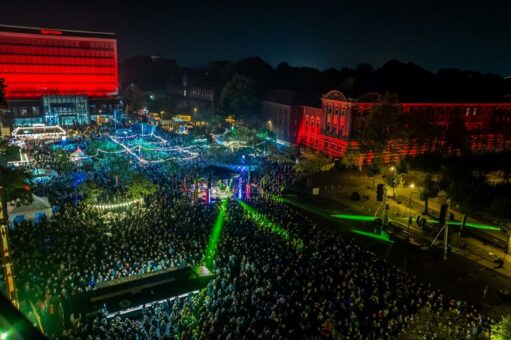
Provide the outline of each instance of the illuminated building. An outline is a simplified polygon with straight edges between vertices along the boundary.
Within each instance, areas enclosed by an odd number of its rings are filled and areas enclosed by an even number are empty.
[[[373,155],[369,152],[363,152],[360,144],[366,116],[372,105],[378,105],[382,96],[377,93],[368,93],[356,99],[346,97],[342,92],[335,90],[330,91],[321,97],[319,103],[310,105],[291,91],[270,90],[263,104],[263,113],[268,120],[267,127],[275,133],[277,137],[335,158],[345,157],[347,152],[356,159],[354,163],[360,165],[371,162]],[[415,115],[426,115],[434,127],[428,143],[420,143],[415,140],[390,140],[389,147],[384,152],[384,161],[389,162],[395,161],[408,154],[415,155],[422,152],[440,150],[446,146],[445,131],[454,117],[463,121],[469,139],[468,144],[473,152],[497,151],[511,148],[511,105],[511,101],[489,103],[451,103],[407,102],[401,103],[404,121],[409,121]],[[448,150],[453,154],[458,150]]]
[[[105,33],[11,26],[0,26],[0,76],[4,81],[8,112],[13,126],[29,126],[37,123],[40,124],[70,126],[87,124],[101,116],[110,116],[119,105],[118,94],[118,75],[117,42],[114,33]]]

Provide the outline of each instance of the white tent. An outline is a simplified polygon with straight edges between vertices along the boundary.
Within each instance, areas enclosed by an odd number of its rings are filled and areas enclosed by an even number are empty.
[[[70,159],[75,162],[78,162],[86,158],[88,158],[88,156],[78,147],[74,152],[70,154]]]
[[[29,221],[37,223],[41,219],[45,216],[47,218],[51,218],[52,214],[51,206],[49,202],[47,197],[39,197],[33,194],[32,195],[33,200],[30,204],[17,206],[18,205],[9,203],[8,207],[9,225],[13,226],[14,222]]]

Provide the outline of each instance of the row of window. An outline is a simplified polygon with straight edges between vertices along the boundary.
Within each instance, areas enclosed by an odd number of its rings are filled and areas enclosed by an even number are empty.
[[[17,74],[94,74],[115,75],[115,70],[110,67],[105,67],[83,66],[79,67],[73,66],[54,66],[46,65],[48,66],[28,65],[4,65],[0,64],[0,74],[14,73]]]
[[[335,110],[335,114],[338,115],[340,114],[344,116],[345,114],[346,116],[346,108],[342,108],[342,110],[339,109],[341,108],[336,107]],[[330,105],[325,105],[326,110],[329,114],[330,113],[334,112],[334,107]]]
[[[85,113],[87,112],[87,108],[85,104],[77,104],[77,106],[67,106],[59,107],[52,104],[51,109],[47,107],[46,111],[55,114],[66,114],[73,113],[79,111]],[[41,108],[38,106],[32,106],[28,107],[24,106],[18,107],[16,106],[11,108],[11,111],[14,116],[37,116],[41,115]],[[101,104],[99,105],[91,104],[89,108],[91,114],[95,114],[102,113],[111,112],[115,109],[115,105],[111,104]]]
[[[114,49],[114,42],[105,42],[85,40],[56,39],[42,38],[30,38],[12,37],[4,36],[0,35],[0,43],[3,43],[17,45],[47,46],[63,47],[82,48],[105,49]]]
[[[7,65],[28,65],[26,64],[35,65],[62,65],[85,66],[110,66],[112,69],[117,67],[115,59],[93,58],[67,57],[45,56],[35,56],[13,55],[0,55],[0,64]]]
[[[112,58],[116,55],[113,50],[109,50],[76,49],[57,48],[40,47],[18,46],[0,45],[0,54],[23,55],[63,56],[91,57]]]
[[[330,143],[328,139],[325,139],[324,146],[323,150],[328,151],[334,151],[343,152],[343,148],[341,143],[336,143],[334,142]],[[310,136],[308,140],[309,141],[308,145],[314,145],[319,148],[322,148],[321,144],[320,146],[320,141],[318,137],[314,138],[313,136]]]
[[[309,123],[311,127],[313,127],[315,126],[319,128],[320,126],[320,118],[318,117],[317,116],[315,120],[314,117],[310,117],[310,119],[309,120],[309,115],[306,115],[305,122],[305,126],[309,126]]]
[[[14,116],[24,116],[31,115],[36,116],[40,115],[41,111],[39,106],[33,106],[29,107],[12,107],[11,110]]]

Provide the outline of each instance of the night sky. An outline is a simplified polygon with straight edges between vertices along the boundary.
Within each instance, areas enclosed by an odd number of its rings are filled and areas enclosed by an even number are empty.
[[[301,65],[321,68],[352,66],[367,62],[378,66],[391,59],[414,62],[430,70],[451,67],[496,73],[506,76],[511,74],[511,1],[438,0],[378,1],[325,1],[321,0],[269,1],[222,1],[148,1],[100,1],[94,0],[70,1],[49,1],[0,0],[0,23],[5,24],[117,32],[120,58],[136,55],[160,55],[176,59],[181,66],[201,66],[212,60],[234,60],[258,55],[274,66],[283,61],[293,65]]]

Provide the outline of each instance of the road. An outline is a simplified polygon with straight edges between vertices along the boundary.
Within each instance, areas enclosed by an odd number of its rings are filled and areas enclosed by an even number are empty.
[[[352,227],[361,227],[364,223],[331,218],[331,215],[337,213],[356,213],[368,215],[374,214],[379,204],[375,199],[375,192],[370,189],[371,183],[364,179],[349,181],[330,177],[326,181],[337,183],[332,189],[332,185],[324,184],[320,192],[323,198],[307,195],[289,196],[288,202],[305,211],[323,225],[357,239],[360,244],[385,257],[395,265],[417,276],[420,281],[427,282],[451,295],[468,301],[479,306],[487,315],[498,316],[505,312],[511,312],[511,300],[501,294],[502,290],[511,291],[511,264],[507,261],[504,268],[496,269],[489,252],[504,256],[504,252],[482,244],[479,240],[468,238],[460,238],[457,233],[450,233],[449,240],[453,251],[444,262],[440,251],[436,256],[429,251],[421,251],[419,247],[408,244],[406,240],[410,232],[412,243],[419,245],[429,245],[434,236],[425,232],[415,222],[408,226],[409,200],[400,202],[390,201],[390,217],[396,227],[393,232],[396,242],[392,244],[358,236],[350,232]],[[414,217],[422,211],[423,205],[412,191],[412,208],[409,213]],[[369,196],[369,200],[356,202],[350,201],[349,196],[354,190]],[[405,190],[398,189],[398,197],[408,194]],[[458,247],[465,243],[469,245],[465,251]],[[326,204],[324,200],[330,200],[336,203]],[[483,301],[483,294],[487,285],[488,289]],[[431,207],[435,209],[434,201]],[[365,227],[369,227],[365,222]]]

